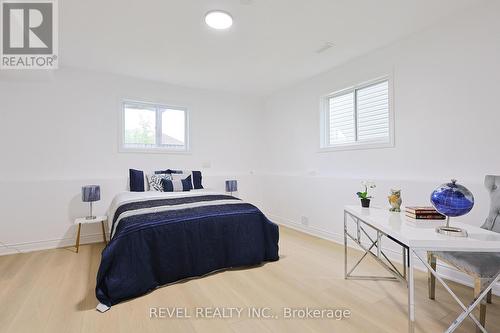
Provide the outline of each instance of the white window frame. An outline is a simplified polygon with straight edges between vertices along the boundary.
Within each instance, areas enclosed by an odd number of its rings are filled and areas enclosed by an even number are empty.
[[[393,81],[391,76],[387,75],[339,90],[321,97],[320,106],[320,148],[319,152],[325,152],[347,150],[365,149],[386,148],[390,148],[395,146],[394,131],[394,122],[393,87]],[[380,83],[386,81],[388,82],[389,132],[389,140],[374,140],[360,141],[338,144],[329,144],[330,132],[330,126],[329,119],[330,107],[329,102],[331,98],[336,97]],[[357,107],[355,103],[355,116],[357,119]],[[357,121],[355,118],[355,126],[357,126]],[[354,97],[356,102],[356,93]]]
[[[183,154],[190,153],[190,122],[189,111],[187,107],[181,106],[177,106],[160,103],[149,102],[130,99],[123,99],[120,101],[119,120],[119,152],[130,153],[156,153],[179,154]],[[150,108],[155,108],[156,116],[156,124],[155,133],[157,142],[161,141],[161,129],[161,114],[160,109],[171,109],[184,111],[185,119],[185,127],[184,132],[185,136],[184,141],[185,143],[183,149],[178,149],[167,146],[161,146],[161,145],[150,147],[127,147],[125,144],[125,105],[129,105],[131,104],[142,106]]]

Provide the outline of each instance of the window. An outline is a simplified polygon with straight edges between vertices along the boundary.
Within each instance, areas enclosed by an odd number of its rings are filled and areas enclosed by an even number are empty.
[[[171,151],[184,152],[188,150],[188,125],[187,109],[179,107],[174,107],[150,103],[126,101],[122,105],[122,136],[121,149],[125,151]]]
[[[322,134],[321,147],[327,150],[338,149],[373,148],[393,146],[393,118],[391,113],[389,87],[389,80],[385,78],[375,81],[346,89],[326,96],[323,104],[322,117]]]

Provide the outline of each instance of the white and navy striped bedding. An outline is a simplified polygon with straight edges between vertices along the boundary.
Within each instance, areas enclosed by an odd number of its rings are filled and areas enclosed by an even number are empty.
[[[210,206],[236,204],[241,204],[241,200],[231,196],[207,192],[203,194],[192,196],[172,196],[164,198],[160,198],[130,202],[119,206],[115,212],[112,220],[110,234],[112,239],[116,231],[121,220],[128,217],[146,214],[162,213],[165,212],[206,206]]]
[[[96,296],[101,303],[97,309],[105,310],[114,304],[142,295],[160,286],[187,278],[204,275],[214,271],[226,268],[256,265],[266,261],[274,261],[279,259],[278,251],[279,227],[267,219],[259,209],[234,197],[205,190],[197,190],[189,192],[127,192],[119,194],[113,201],[109,211],[111,223],[111,240],[103,251],[97,278]]]

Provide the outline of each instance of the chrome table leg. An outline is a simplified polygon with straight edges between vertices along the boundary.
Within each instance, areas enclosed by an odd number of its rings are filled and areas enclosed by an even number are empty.
[[[410,248],[408,251],[408,256],[406,265],[407,265],[408,278],[407,282],[408,286],[408,333],[415,333],[415,302],[414,297],[415,299],[414,284],[414,275],[413,262],[411,250]]]
[[[447,291],[461,307],[463,311],[460,316],[456,319],[448,329],[445,333],[450,333],[455,331],[460,325],[467,316],[471,318],[475,324],[483,333],[487,333],[486,329],[483,327],[472,313],[474,309],[481,301],[487,294],[500,278],[500,272],[487,288],[484,289],[481,293],[469,307],[466,307],[460,300],[446,283],[429,264],[428,262],[420,257],[417,252],[413,250],[413,254],[421,261],[428,270],[443,286]],[[411,252],[409,255],[411,256]]]

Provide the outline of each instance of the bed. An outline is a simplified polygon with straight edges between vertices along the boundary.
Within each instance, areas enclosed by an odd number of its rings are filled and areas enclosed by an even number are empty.
[[[188,278],[197,277],[219,270],[235,267],[252,266],[279,259],[278,250],[279,230],[277,225],[268,220],[258,208],[235,197],[206,190],[195,190],[187,192],[122,192],[113,199],[109,212],[110,241],[103,251],[97,277],[96,296],[100,303],[96,309],[102,312],[123,301],[143,295],[161,286]]]

